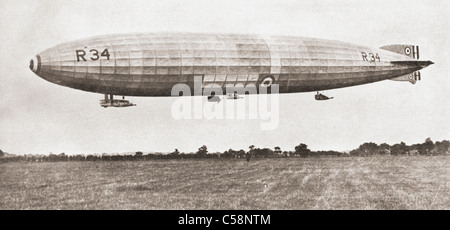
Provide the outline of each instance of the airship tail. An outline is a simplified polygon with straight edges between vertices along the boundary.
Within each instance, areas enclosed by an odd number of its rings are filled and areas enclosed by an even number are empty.
[[[411,60],[392,61],[391,63],[397,65],[408,66],[416,69],[417,70],[424,68],[434,63],[430,61],[419,61],[419,46],[413,45],[394,44],[392,45],[388,45],[379,48],[381,49],[393,52],[411,58]],[[394,81],[409,82],[414,85],[416,82],[421,80],[421,76],[419,70],[411,73],[394,78],[390,79]]]

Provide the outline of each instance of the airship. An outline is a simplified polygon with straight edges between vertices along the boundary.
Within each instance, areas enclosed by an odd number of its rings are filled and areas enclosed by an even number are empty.
[[[173,33],[142,33],[105,35],[64,43],[42,51],[31,59],[29,67],[36,75],[55,84],[89,92],[104,94],[104,99],[100,100],[100,105],[104,107],[127,107],[136,105],[125,100],[125,96],[162,97],[174,96],[173,90],[175,86],[185,85],[188,90],[175,96],[193,96],[204,95],[205,90],[209,89],[208,100],[217,95],[229,93],[228,86],[234,86],[232,99],[242,98],[235,93],[255,94],[266,92],[273,86],[277,85],[279,93],[317,92],[315,100],[325,100],[332,99],[318,92],[328,90],[366,84],[386,80],[404,81],[414,83],[421,78],[419,70],[431,65],[432,61],[419,60],[419,45],[392,44],[376,48],[331,40],[304,37],[244,34],[231,34],[191,33],[171,32]],[[115,99],[114,96],[122,96],[122,99]]]

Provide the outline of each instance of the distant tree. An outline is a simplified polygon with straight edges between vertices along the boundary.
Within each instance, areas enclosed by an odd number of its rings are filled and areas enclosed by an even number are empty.
[[[245,155],[248,162],[254,154],[255,156],[255,145],[250,145],[249,148],[249,153],[248,151]]]
[[[206,156],[208,152],[207,147],[208,146],[204,145],[203,146],[199,148],[196,154],[201,157]]]
[[[225,157],[230,157],[230,158],[234,157],[233,152],[234,152],[231,148],[227,151],[225,151],[224,156]]]
[[[144,160],[143,152],[139,151],[137,153],[136,151],[134,156],[130,156],[131,160],[141,161]]]
[[[312,152],[312,155],[317,156],[341,156],[342,154],[341,152],[329,150],[330,151],[320,151]]]
[[[281,148],[279,146],[275,146],[277,147],[274,147],[274,153],[277,154],[277,155],[282,153]]]
[[[391,147],[390,145],[386,143],[383,143],[379,145],[378,152],[381,155],[389,155],[390,153],[390,147]]]
[[[257,148],[253,150],[255,156],[258,157],[264,158],[269,157],[273,155],[273,150],[269,149],[270,148],[266,148],[260,149],[261,148]]]
[[[390,147],[390,145],[386,143],[383,143],[379,145],[379,147],[385,149],[389,149]]]
[[[349,152],[349,156],[361,156],[362,154],[359,148],[357,149],[352,150]]]
[[[417,150],[418,154],[421,155],[429,155],[434,147],[434,145],[433,141],[429,138],[427,138],[424,143],[420,144],[415,144],[411,146],[411,149],[416,150]]]
[[[106,153],[102,153],[101,158],[102,161],[111,161],[111,159],[112,159],[110,155]],[[71,158],[71,160],[75,160],[75,158]]]
[[[57,160],[60,161],[68,161],[69,157],[64,153],[61,153],[57,155]]]
[[[446,140],[445,140],[441,142],[437,141],[435,144],[435,147],[437,150],[439,154],[443,155],[448,153],[449,151],[450,145],[450,141]]]
[[[36,155],[30,154],[28,158],[27,156],[27,161],[34,162],[38,161],[37,160],[37,159]]]
[[[1,149],[0,151],[0,158],[4,156],[5,155],[3,151]]]
[[[410,152],[410,147],[403,142],[401,142],[400,145],[401,149],[403,153],[404,154],[411,155]]]
[[[85,156],[81,154],[78,154],[73,158],[77,161],[85,161],[86,159],[86,157]]]
[[[175,149],[175,151],[171,153],[169,154],[173,156],[178,156],[180,153],[178,149]]]
[[[427,155],[431,153],[431,151],[434,147],[434,145],[433,141],[429,138],[427,138],[423,144],[422,144],[424,149],[425,149]]]
[[[97,161],[101,159],[97,156],[90,154],[86,156],[86,161]]]
[[[310,155],[311,151],[312,150],[309,150],[306,144],[301,143],[300,145],[299,143],[299,145],[295,147],[295,154],[300,156],[302,157],[306,157]]]
[[[244,157],[246,154],[246,152],[242,149],[237,152],[237,153],[239,157]]]
[[[425,155],[427,154],[426,149],[425,149],[423,144],[415,144],[411,146],[410,149],[411,151],[415,151],[420,155]]]
[[[378,145],[376,143],[368,142],[370,143],[365,143],[359,146],[359,149],[364,156],[373,155],[377,152],[378,148]]]
[[[56,162],[58,160],[58,156],[52,153],[50,153],[48,157],[49,157],[49,161],[52,162]]]
[[[409,149],[404,142],[399,143],[401,144],[394,144],[391,148],[391,154],[394,155],[404,155],[408,153],[409,153]]]

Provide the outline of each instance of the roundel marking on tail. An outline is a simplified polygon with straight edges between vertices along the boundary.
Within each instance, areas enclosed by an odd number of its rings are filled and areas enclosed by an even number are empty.
[[[411,50],[410,47],[405,47],[404,52],[405,50],[405,54],[409,56],[411,54]]]

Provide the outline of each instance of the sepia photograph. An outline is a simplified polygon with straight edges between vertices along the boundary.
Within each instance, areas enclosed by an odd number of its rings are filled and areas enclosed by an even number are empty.
[[[164,0],[94,0],[0,0],[0,98],[0,210],[350,210],[450,210],[450,55],[450,2],[442,0],[381,0],[377,1],[333,0]],[[276,222],[271,214],[213,217],[183,214],[174,219],[178,225],[212,226],[220,224],[266,225]]]

